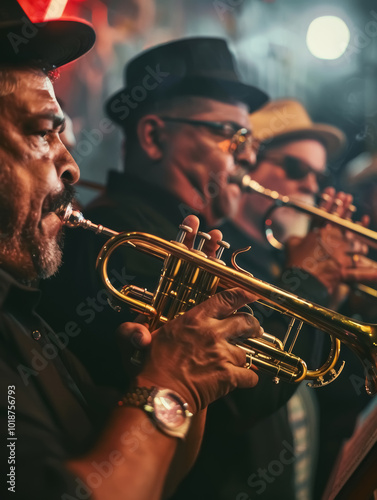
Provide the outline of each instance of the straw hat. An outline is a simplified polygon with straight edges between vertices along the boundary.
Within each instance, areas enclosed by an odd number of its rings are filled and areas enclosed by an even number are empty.
[[[313,123],[309,115],[304,107],[299,101],[292,99],[280,99],[271,101],[259,110],[250,115],[250,119],[254,136],[266,147],[270,147],[277,143],[304,138],[315,139],[323,143],[327,151],[327,155],[331,158],[338,155],[342,150],[346,143],[346,138],[343,132],[339,129],[330,125],[319,123]]]

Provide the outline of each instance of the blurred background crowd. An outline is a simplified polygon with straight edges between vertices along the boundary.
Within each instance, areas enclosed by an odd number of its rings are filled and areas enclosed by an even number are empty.
[[[104,121],[103,101],[122,86],[123,68],[128,60],[150,46],[187,36],[218,36],[226,39],[237,60],[242,80],[266,91],[272,99],[283,97],[294,97],[303,103],[314,121],[332,124],[343,130],[347,136],[348,146],[344,153],[329,167],[334,175],[333,185],[340,187],[350,169],[353,177],[373,162],[377,131],[377,8],[372,0],[330,0],[318,2],[295,0],[24,0],[22,4],[31,18],[43,11],[46,19],[60,16],[79,16],[93,23],[97,34],[97,43],[89,55],[78,64],[74,63],[64,71],[56,85],[56,90],[72,120],[77,139],[74,155],[82,171],[82,179],[105,184],[108,169],[121,168],[114,151],[120,151],[121,133]],[[80,201],[85,205],[97,192],[82,186],[78,188]]]

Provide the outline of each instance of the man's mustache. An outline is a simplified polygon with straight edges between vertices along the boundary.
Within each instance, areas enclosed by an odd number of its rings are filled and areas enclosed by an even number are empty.
[[[62,191],[58,193],[52,194],[47,197],[43,205],[43,210],[47,212],[57,212],[59,209],[64,210],[73,200],[76,192],[73,186],[67,183]]]

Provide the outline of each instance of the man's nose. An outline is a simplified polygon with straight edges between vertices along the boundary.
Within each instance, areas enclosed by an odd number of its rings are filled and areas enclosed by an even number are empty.
[[[79,179],[80,175],[80,171],[78,166],[75,161],[71,155],[65,147],[66,146],[61,145],[61,152],[58,159],[55,162],[57,173],[59,178],[66,182],[70,184],[75,184]]]
[[[310,172],[302,179],[301,184],[302,188],[309,193],[316,195],[319,191],[319,186],[317,177],[314,172]]]
[[[234,155],[236,164],[241,167],[247,170],[251,170],[256,164],[257,156],[257,152],[255,148],[250,143],[244,143],[242,147],[236,150]]]

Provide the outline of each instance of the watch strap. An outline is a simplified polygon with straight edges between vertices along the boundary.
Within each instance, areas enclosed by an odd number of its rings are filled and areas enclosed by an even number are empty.
[[[135,387],[134,389],[124,395],[121,401],[119,402],[120,406],[124,406],[143,407],[149,402],[150,398],[157,388],[153,387],[148,388],[146,387]]]

